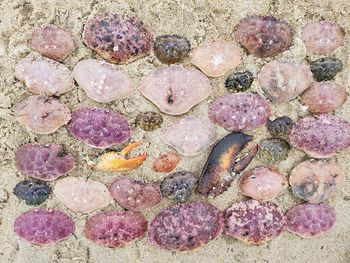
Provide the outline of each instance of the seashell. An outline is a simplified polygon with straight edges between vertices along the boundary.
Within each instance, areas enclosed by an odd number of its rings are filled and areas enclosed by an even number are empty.
[[[153,47],[155,55],[161,63],[170,64],[179,63],[183,61],[188,55],[190,51],[191,47],[190,43],[185,37],[177,35],[163,35],[157,37]]]

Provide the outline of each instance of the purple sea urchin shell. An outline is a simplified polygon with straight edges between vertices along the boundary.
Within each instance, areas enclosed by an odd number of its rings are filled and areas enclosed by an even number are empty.
[[[268,102],[262,97],[256,94],[246,93],[229,93],[218,98],[210,105],[209,110],[209,118],[212,122],[221,126],[228,130],[233,131],[241,131],[246,130],[253,129],[263,124],[267,121],[270,114],[270,108]]]
[[[89,218],[86,223],[85,228],[85,237],[94,242],[111,248],[118,247],[122,247],[134,240],[140,238],[144,235],[147,230],[148,223],[142,214],[138,212],[124,211],[114,211],[110,212],[101,212]]]
[[[258,81],[262,88],[270,99],[280,103],[289,101],[294,99],[310,86],[313,81],[313,75],[310,69],[306,63],[302,62],[281,62],[274,60],[264,65],[258,75]]]
[[[64,104],[57,100],[50,97],[42,96],[29,96],[23,100],[15,107],[14,112],[17,121],[24,125],[28,129],[36,133],[41,134],[50,134],[54,132],[63,125],[67,124],[71,117],[69,108]]]
[[[102,108],[80,108],[73,111],[71,120],[68,125],[68,129],[72,134],[75,137],[92,147],[99,148],[107,148],[113,145],[123,143],[130,139],[131,135],[131,128],[126,118],[118,112],[109,111]]]
[[[109,190],[112,196],[120,205],[126,209],[135,211],[139,211],[145,209],[155,206],[160,203],[162,198],[160,190],[158,186],[152,183],[147,182],[143,181],[137,180],[123,176],[117,178],[113,181],[109,187]]]
[[[142,78],[141,81],[139,90],[144,96],[152,102],[164,113],[172,115],[180,115],[186,113],[194,106],[206,98],[212,92],[212,88],[207,77],[199,71],[193,68],[188,68],[178,65],[173,65],[165,67],[159,68],[153,70],[147,75]]]
[[[183,155],[188,156],[192,156],[197,155],[203,150],[208,147],[215,142],[216,137],[216,133],[215,128],[213,124],[207,120],[198,118],[193,116],[187,116],[177,121],[162,129],[161,138],[164,143],[176,149],[176,151]]]
[[[67,57],[76,47],[76,45],[72,36],[71,33],[61,28],[57,27],[53,25],[48,25],[40,27],[33,30],[31,37],[30,42],[32,49],[37,51],[43,55],[52,59],[60,61]]]
[[[303,237],[309,238],[316,237],[330,230],[334,225],[336,221],[336,216],[334,208],[324,203],[318,204],[306,204],[298,205],[290,209],[286,214],[287,230]]]
[[[74,68],[73,73],[75,79],[79,85],[86,93],[89,97],[98,102],[110,102],[114,100],[130,97],[133,91],[131,79],[114,65],[106,62],[93,59],[84,59],[77,64]]]
[[[280,235],[285,230],[285,217],[281,209],[274,203],[266,201],[251,200],[235,203],[230,207],[225,210],[224,215],[226,221],[225,232],[228,235],[248,243],[258,245],[267,242]]]
[[[50,59],[41,57],[36,57],[29,55],[29,56],[19,61],[15,69],[15,74],[16,78],[25,83],[25,84],[30,91],[35,94],[52,96],[51,95],[59,96],[67,92],[68,92],[74,88],[74,81],[71,73],[69,69],[64,65],[60,63]]]
[[[306,46],[312,53],[320,55],[324,55],[329,53],[343,45],[344,39],[344,32],[339,26],[332,22],[326,21],[321,21],[319,22],[312,22],[304,26],[301,33],[301,37],[304,42]]]
[[[235,39],[239,42],[247,49],[249,53],[261,58],[266,57],[274,56],[290,47],[292,45],[293,37],[293,33],[292,29],[288,23],[284,21],[275,18],[271,16],[264,17],[258,16],[251,16],[241,20],[237,26],[235,34]]]
[[[65,153],[61,145],[53,144],[25,144],[20,146],[16,153],[16,165],[18,169],[19,169],[29,176],[41,180],[48,181],[52,181],[59,177],[67,174],[74,168],[75,164],[74,157],[70,154]]]
[[[103,14],[98,14],[88,20],[84,28],[83,37],[84,43],[90,48],[98,53],[102,57],[108,61],[114,63],[124,63],[131,62],[147,55],[151,52],[153,38],[151,33],[144,23],[136,17],[125,14],[109,13],[105,13]]]
[[[75,226],[73,221],[68,215],[63,212],[43,209],[36,209],[25,212],[17,217],[14,223],[14,232],[23,239],[33,244],[41,245],[53,243],[63,240],[69,237],[75,230]]]
[[[345,120],[339,117],[327,114],[322,114],[320,115],[306,116],[294,124],[289,137],[291,145],[302,150],[311,157],[318,158],[328,158],[345,149],[350,146],[350,124]]]
[[[195,201],[197,202],[186,203],[169,207],[158,214],[150,224],[148,232],[148,240],[153,246],[164,249],[183,251],[188,250],[192,250],[201,246],[207,243],[211,240],[217,237],[222,233],[224,222],[221,211],[214,206],[206,202],[200,201]]]

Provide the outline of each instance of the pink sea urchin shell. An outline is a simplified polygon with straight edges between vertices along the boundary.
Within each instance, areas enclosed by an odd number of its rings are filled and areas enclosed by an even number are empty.
[[[41,209],[35,209],[25,212],[17,217],[14,223],[14,232],[23,239],[33,244],[41,245],[53,243],[64,240],[74,233],[75,227],[73,220],[66,214],[64,212],[51,210]]]
[[[290,209],[286,214],[287,230],[303,237],[309,238],[316,237],[330,230],[334,225],[336,221],[336,216],[334,208],[324,203],[318,204],[306,204],[298,205]]]
[[[268,201],[264,201],[250,200],[232,204],[232,206],[225,210],[224,215],[226,222],[225,233],[244,242],[257,245],[267,242],[280,235],[285,230],[285,217],[281,209],[274,203]]]
[[[256,16],[251,16],[241,20],[237,26],[235,34],[235,39],[239,42],[247,49],[249,53],[261,58],[266,57],[274,56],[288,48],[292,45],[293,37],[293,33],[292,29],[288,23],[284,21],[275,18],[271,16],[264,17]]]
[[[192,250],[201,246],[207,243],[211,240],[217,237],[222,233],[224,222],[221,211],[214,206],[206,202],[200,201],[195,201],[197,202],[186,203],[169,207],[158,214],[150,224],[148,232],[148,240],[153,246],[164,249],[184,251],[187,250]]]
[[[302,150],[311,157],[318,158],[328,158],[345,149],[350,146],[350,124],[345,120],[339,117],[327,114],[308,116],[301,119],[296,123],[294,124],[289,137],[291,145]]]
[[[18,122],[22,124],[28,129],[36,133],[41,134],[50,134],[54,132],[59,128],[64,125],[68,123],[71,117],[70,111],[66,105],[57,100],[50,97],[42,96],[29,96],[23,100],[16,106],[14,110],[15,116]]]
[[[230,93],[222,96],[215,100],[209,107],[209,118],[212,122],[221,126],[228,130],[233,131],[241,131],[246,130],[253,129],[263,124],[267,121],[270,114],[270,108],[268,102],[264,98],[257,94],[247,93]]]
[[[85,236],[90,240],[96,243],[103,245],[107,247],[122,247],[134,240],[140,238],[144,235],[147,230],[148,223],[142,214],[138,212],[124,211],[113,211],[111,212],[101,212],[89,218],[86,223],[85,228]]]
[[[172,65],[166,67],[158,68],[153,70],[147,75],[142,78],[141,81],[139,90],[144,96],[152,102],[164,113],[172,115],[180,115],[186,113],[194,106],[206,98],[212,91],[208,78],[199,71],[193,68],[188,68],[178,65]]]
[[[48,181],[52,181],[59,177],[68,173],[74,168],[75,164],[74,157],[70,154],[66,154],[62,146],[57,144],[39,144],[25,144],[19,147],[16,153],[16,166],[27,175],[40,180]]]
[[[43,55],[52,59],[60,61],[66,58],[76,47],[74,40],[70,32],[69,32],[64,29],[57,27],[53,25],[44,25],[46,26],[39,27],[33,30],[30,41],[31,46],[33,50],[37,51]]]
[[[15,71],[15,75],[20,81],[24,82],[27,87],[32,93],[51,96],[52,95],[59,96],[73,89],[74,87],[74,81],[71,73],[69,69],[64,65],[58,62],[46,58],[40,57],[36,57],[29,55],[29,56],[19,61],[16,67]]]
[[[205,75],[212,77],[217,77],[221,76],[226,73],[226,72],[235,68],[241,63],[241,59],[240,52],[239,48],[233,43],[221,41],[217,41],[215,42],[207,43],[194,49],[192,53],[192,57],[191,62],[201,70]]]
[[[111,194],[114,199],[123,207],[129,210],[138,211],[149,208],[155,206],[160,203],[162,198],[161,193],[159,187],[152,183],[147,182],[138,180],[122,176],[115,179],[111,184],[109,188]]]
[[[294,99],[310,86],[313,81],[313,75],[310,69],[306,63],[302,62],[280,62],[275,60],[266,64],[262,67],[260,72],[258,76],[258,81],[262,88],[266,93],[270,99],[280,103],[289,101]]]
[[[214,125],[210,121],[192,116],[187,116],[174,123],[173,123],[166,127],[162,128],[161,138],[163,142],[172,147],[176,149],[176,151],[183,155],[188,156],[193,156],[199,154],[203,150],[208,147],[215,142],[216,137],[216,133]]]
[[[58,181],[55,186],[53,191],[56,197],[64,204],[70,209],[75,212],[84,213],[88,213],[106,206],[112,202],[112,198],[106,186],[100,182],[80,177],[67,177]]]
[[[83,40],[86,45],[98,53],[102,57],[108,61],[114,63],[127,63],[147,55],[151,52],[153,38],[151,33],[145,24],[136,17],[125,14],[109,13],[102,14],[98,14],[88,20],[84,28],[83,36]]]
[[[319,55],[324,55],[329,53],[343,45],[344,39],[344,32],[339,26],[332,22],[326,21],[320,21],[318,22],[312,22],[304,26],[301,33],[301,37],[304,43],[309,50],[313,53]]]
[[[93,59],[86,59],[81,61],[74,67],[73,74],[75,79],[79,85],[87,94],[91,98],[96,101],[101,102],[110,102],[114,100],[127,98],[130,97],[133,91],[131,79],[114,65],[108,63],[104,61],[100,61]]]
[[[109,111],[102,108],[80,108],[72,112],[72,119],[68,125],[68,129],[72,134],[75,137],[81,140],[88,145],[97,148],[107,148],[113,145],[125,142],[131,138],[131,128],[126,118],[118,112]]]

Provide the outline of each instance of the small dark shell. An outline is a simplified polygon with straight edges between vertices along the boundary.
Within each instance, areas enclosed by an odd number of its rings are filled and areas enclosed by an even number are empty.
[[[283,212],[275,203],[267,201],[259,201],[250,199],[246,201],[235,203],[224,212],[225,224],[225,234],[226,234],[247,243],[258,245],[267,242],[280,235],[285,229],[285,217]]]
[[[293,125],[293,123],[292,119],[287,116],[283,116],[277,118],[272,121],[269,119],[267,122],[267,128],[271,135],[274,136],[279,137],[283,137],[281,138],[288,136],[289,133]]]
[[[269,138],[262,140],[259,144],[259,151],[258,155],[259,159],[265,163],[270,164],[274,164],[286,159],[288,155],[290,148],[290,146],[287,141],[284,140],[279,138]]]
[[[139,127],[146,131],[153,131],[161,127],[161,126],[163,122],[163,118],[161,114],[152,111],[148,111],[146,112],[142,112],[137,115],[136,120]]]
[[[30,179],[21,182],[16,185],[14,189],[14,194],[20,199],[24,200],[27,205],[39,205],[41,204],[47,199],[51,192],[51,190],[49,186],[46,182],[38,180]]]
[[[343,64],[342,61],[334,57],[323,57],[325,58],[320,58],[310,63],[310,68],[316,81],[324,81],[333,79],[343,68]]]
[[[156,38],[154,45],[154,52],[156,56],[162,63],[169,64],[177,63],[183,61],[188,55],[191,48],[190,42],[184,37],[176,35],[164,35]]]
[[[251,72],[247,71],[244,71],[246,72],[237,72],[231,75],[226,79],[225,84],[226,88],[230,91],[239,92],[247,91],[245,90],[249,89],[253,81],[253,75]]]
[[[153,246],[164,249],[181,251],[192,250],[201,246],[216,238],[222,233],[224,225],[224,221],[222,213],[219,209],[209,203],[201,201],[186,203],[172,206],[160,212],[149,225],[148,234],[148,240]]]
[[[178,171],[180,172],[175,172],[166,177],[163,181],[161,185],[161,192],[164,197],[167,197],[176,201],[177,202],[184,202],[188,200],[197,184],[198,179],[197,178],[192,172],[184,171]]]

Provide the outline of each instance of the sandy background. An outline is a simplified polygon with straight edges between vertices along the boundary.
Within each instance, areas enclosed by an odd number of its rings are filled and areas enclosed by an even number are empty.
[[[14,154],[19,145],[29,142],[52,142],[64,144],[67,150],[75,155],[78,166],[70,175],[88,177],[107,183],[120,174],[112,174],[92,172],[79,157],[79,152],[94,153],[92,149],[73,139],[64,126],[52,135],[39,136],[28,132],[13,119],[12,107],[22,99],[30,94],[26,87],[14,79],[14,68],[18,60],[24,57],[30,52],[27,41],[32,29],[42,24],[49,23],[64,27],[72,32],[78,44],[78,48],[64,62],[71,70],[82,58],[99,57],[83,45],[80,39],[84,23],[91,15],[106,11],[118,12],[123,11],[136,14],[150,26],[155,35],[176,33],[186,36],[194,47],[206,40],[221,38],[231,40],[235,24],[242,18],[251,14],[271,14],[289,21],[295,30],[294,46],[276,58],[281,59],[316,59],[304,47],[299,36],[301,27],[310,20],[329,19],[338,22],[345,30],[347,35],[345,46],[333,53],[344,62],[345,69],[337,76],[336,81],[349,89],[349,65],[350,5],[349,0],[303,0],[296,1],[288,0],[191,1],[171,0],[131,1],[46,0],[0,0],[0,171],[0,263],[15,262],[21,263],[82,262],[107,263],[112,262],[255,262],[343,263],[350,262],[350,178],[347,172],[350,168],[349,151],[345,151],[334,158],[341,166],[347,177],[345,186],[327,201],[336,209],[338,221],[332,231],[317,239],[303,239],[287,232],[265,246],[249,246],[228,237],[222,237],[193,252],[187,253],[178,253],[154,249],[147,242],[146,237],[130,244],[125,248],[110,249],[94,244],[83,236],[83,226],[88,215],[79,215],[67,210],[55,197],[51,197],[41,206],[65,210],[76,222],[76,234],[65,241],[44,247],[33,246],[18,239],[12,232],[12,224],[15,217],[30,208],[16,198],[12,192],[15,184],[24,179],[24,175],[14,168]],[[83,106],[100,106],[122,111],[133,121],[139,111],[156,110],[155,106],[149,102],[136,91],[131,99],[101,105],[89,99],[81,89],[77,88],[59,98],[72,109]],[[159,130],[148,134],[135,126],[133,140],[142,139],[145,143],[140,150],[149,152],[149,158],[140,168],[127,173],[129,176],[160,182],[165,175],[152,172],[150,166],[154,158],[169,148],[159,141]],[[159,61],[152,55],[122,67],[134,79],[135,89],[141,77],[155,67],[160,65]],[[203,117],[207,115],[208,102],[225,93],[224,77],[210,80],[215,90],[207,100],[194,107],[189,114]],[[295,121],[299,116],[308,114],[296,100],[289,104],[273,105],[273,116],[289,114]],[[245,199],[238,193],[235,181],[229,190],[217,198],[210,201],[222,209],[235,201]],[[208,154],[209,149],[197,157],[183,158],[177,169],[187,169],[199,174]],[[299,162],[305,158],[304,154],[293,149],[287,160],[280,163],[277,167],[286,174]],[[260,68],[270,59],[262,60],[243,54],[243,62],[238,69],[248,69],[256,75]],[[291,190],[287,190],[274,200],[285,210],[300,202],[291,195]],[[344,117],[350,122],[350,99],[335,113]],[[144,213],[150,221],[157,212],[172,203],[166,200],[158,207]],[[249,133],[257,140],[269,136],[264,126]],[[117,204],[109,205],[105,210],[121,209]],[[218,128],[218,139],[228,132]],[[261,93],[258,83],[254,82],[252,89]],[[262,164],[256,159],[250,166],[251,168]],[[165,124],[177,117],[165,116]],[[201,199],[200,195],[192,199]]]

